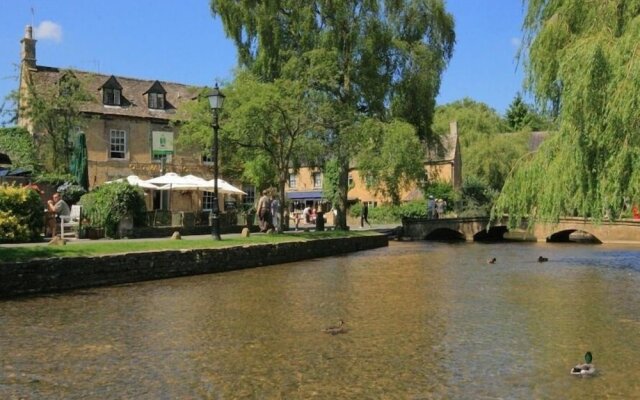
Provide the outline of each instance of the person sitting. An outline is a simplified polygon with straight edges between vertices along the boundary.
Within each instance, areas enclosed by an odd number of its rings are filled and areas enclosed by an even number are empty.
[[[60,223],[61,219],[59,218],[62,216],[70,216],[70,209],[67,203],[61,197],[60,193],[56,192],[52,197],[47,203],[47,209],[50,213],[54,214],[54,217],[48,219],[47,223],[48,225],[48,229],[52,237],[55,237],[57,233],[57,227]]]

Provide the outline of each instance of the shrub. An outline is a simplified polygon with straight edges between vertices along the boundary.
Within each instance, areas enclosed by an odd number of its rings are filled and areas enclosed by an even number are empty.
[[[66,182],[56,189],[61,195],[62,199],[70,206],[77,203],[83,195],[87,193],[87,192],[82,186],[75,184],[71,182]]]
[[[20,222],[19,218],[9,211],[4,211],[0,210],[0,242],[22,242],[29,241],[30,237],[29,227],[25,224]]]
[[[0,223],[3,227],[0,236],[0,241],[19,241],[34,240],[38,239],[43,227],[44,207],[37,192],[30,188],[4,185],[0,187],[0,211],[2,214],[0,217]]]
[[[146,222],[146,209],[143,194],[141,190],[125,182],[117,182],[103,185],[81,197],[80,203],[83,207],[83,213],[88,219],[88,226],[103,229],[108,237],[116,237],[118,226],[121,220],[130,215],[133,219],[134,226],[143,226]]]

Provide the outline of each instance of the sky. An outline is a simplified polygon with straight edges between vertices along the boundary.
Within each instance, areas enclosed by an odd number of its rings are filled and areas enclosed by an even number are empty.
[[[71,68],[111,75],[204,86],[231,80],[237,61],[235,48],[231,40],[226,38],[219,18],[213,18],[207,0],[0,0],[0,103],[10,91],[17,88],[18,66],[20,59],[20,40],[24,35],[25,25],[33,25],[37,41],[36,56],[38,65],[63,68]],[[517,94],[522,91],[523,66],[517,63],[516,56],[522,35],[521,31],[523,8],[521,0],[446,0],[446,9],[455,17],[456,43],[452,60],[444,73],[437,104],[441,105],[467,97],[487,104],[502,115]]]

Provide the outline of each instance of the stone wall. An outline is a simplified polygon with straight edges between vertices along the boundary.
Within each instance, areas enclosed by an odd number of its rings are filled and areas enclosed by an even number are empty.
[[[53,292],[73,289],[126,283],[201,274],[221,272],[257,267],[331,256],[388,246],[388,237],[384,235],[314,240],[306,242],[294,242],[275,244],[243,246],[219,249],[197,249],[177,251],[164,251],[90,257],[60,258],[11,263],[0,264],[0,296],[5,298],[28,294]]]

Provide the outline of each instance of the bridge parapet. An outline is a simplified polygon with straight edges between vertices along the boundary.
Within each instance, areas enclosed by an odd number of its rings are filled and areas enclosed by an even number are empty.
[[[467,241],[473,241],[474,235],[481,231],[486,229],[490,219],[486,217],[475,217],[473,218],[444,218],[440,219],[418,218],[402,218],[403,236],[416,240],[423,240],[435,235],[439,232],[456,232],[459,237]]]

